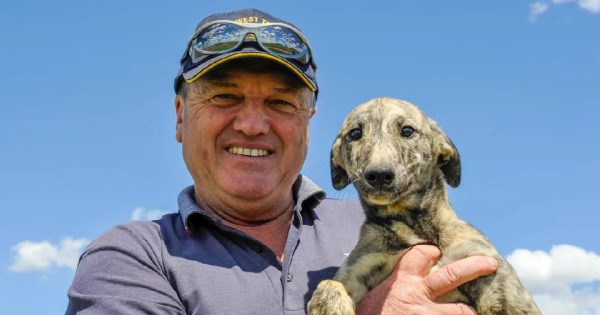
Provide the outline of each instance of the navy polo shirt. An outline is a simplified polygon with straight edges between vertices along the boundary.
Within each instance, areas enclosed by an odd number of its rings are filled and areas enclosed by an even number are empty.
[[[89,245],[82,255],[72,284],[68,293],[70,303],[65,314],[306,314],[306,305],[318,283],[325,278],[331,278],[356,243],[364,215],[358,201],[325,199],[324,191],[306,177],[300,176],[294,185],[295,205],[282,263],[268,247],[241,231],[228,227],[202,210],[195,201],[193,185],[181,191],[178,199],[179,213],[168,214],[155,221],[136,221],[114,227]]]

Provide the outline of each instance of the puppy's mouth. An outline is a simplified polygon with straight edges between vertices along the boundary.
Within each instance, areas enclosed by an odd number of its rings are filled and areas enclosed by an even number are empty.
[[[393,203],[398,199],[396,195],[390,194],[367,194],[367,195],[363,197],[367,203],[374,205],[383,206],[388,205]]]
[[[393,203],[398,200],[399,196],[397,191],[392,187],[384,189],[378,189],[359,181],[355,182],[355,186],[360,195],[367,203],[375,205],[387,205]]]
[[[396,185],[391,186],[384,188],[377,188],[370,185],[361,181],[355,181],[354,183],[357,190],[361,197],[368,203],[373,205],[382,206],[392,204],[403,198],[408,191],[412,184],[409,182],[405,184],[396,183]]]

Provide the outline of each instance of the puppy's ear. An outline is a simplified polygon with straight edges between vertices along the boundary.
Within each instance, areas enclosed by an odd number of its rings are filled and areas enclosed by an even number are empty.
[[[433,131],[434,137],[433,141],[437,158],[438,166],[442,172],[446,181],[451,187],[455,187],[459,186],[461,178],[461,166],[459,153],[456,147],[450,139],[433,120],[429,119]]]
[[[349,183],[349,178],[347,173],[344,167],[344,162],[341,155],[341,151],[342,147],[341,142],[341,131],[336,138],[332,146],[330,157],[331,177],[332,183],[335,189],[340,190],[346,187]]]

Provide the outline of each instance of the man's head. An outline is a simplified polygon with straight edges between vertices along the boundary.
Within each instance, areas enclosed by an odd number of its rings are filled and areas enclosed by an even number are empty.
[[[208,67],[200,63],[196,66],[209,70],[198,70],[198,74],[187,80],[184,70],[197,71],[184,65],[180,83],[176,83],[177,140],[182,143],[184,159],[196,185],[196,197],[202,205],[243,220],[265,220],[274,214],[278,207],[285,207],[287,202],[292,202],[291,188],[300,171],[306,155],[308,143],[308,121],[315,112],[316,85],[311,85],[306,76],[298,74],[296,66],[291,62],[274,55],[264,49],[257,54],[245,54],[246,44],[256,50],[263,48],[252,41],[243,42],[234,50],[223,53],[222,62],[213,61]],[[203,40],[211,41],[207,34]]]

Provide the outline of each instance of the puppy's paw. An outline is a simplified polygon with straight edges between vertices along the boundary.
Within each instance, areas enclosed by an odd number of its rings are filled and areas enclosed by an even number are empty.
[[[308,304],[308,315],[355,315],[353,301],[346,291],[342,283],[332,280],[325,280],[320,282],[311,299]]]

